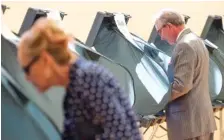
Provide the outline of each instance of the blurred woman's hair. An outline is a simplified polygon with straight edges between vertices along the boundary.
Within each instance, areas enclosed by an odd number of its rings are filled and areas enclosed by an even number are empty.
[[[23,49],[27,56],[32,57],[30,58],[35,57],[39,55],[44,50],[50,54],[58,64],[63,65],[68,63],[71,57],[71,53],[68,48],[68,43],[71,38],[71,37],[64,32],[56,23],[54,20],[45,18],[39,18],[34,24],[31,28],[31,29],[27,31],[22,35],[21,40],[18,46],[18,47],[22,47],[25,49]]]

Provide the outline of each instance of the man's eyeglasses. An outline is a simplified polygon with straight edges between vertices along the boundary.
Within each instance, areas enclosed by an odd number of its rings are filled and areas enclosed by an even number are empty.
[[[159,34],[160,36],[162,32],[162,30],[165,26],[166,27],[167,24],[165,24],[158,30],[157,31]]]
[[[29,74],[31,66],[39,59],[39,56],[37,56],[32,59],[32,60],[27,66],[23,67],[24,72],[27,74]]]

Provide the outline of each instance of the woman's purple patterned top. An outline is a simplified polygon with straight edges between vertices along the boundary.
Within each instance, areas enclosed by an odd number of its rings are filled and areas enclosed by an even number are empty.
[[[89,139],[110,140],[140,140],[141,136],[138,123],[137,118],[129,102],[128,94],[125,94],[123,90],[120,86],[118,82],[112,74],[108,70],[94,62],[85,60],[84,58],[80,58],[71,66],[70,73],[70,81],[64,101],[64,114],[65,118],[64,123],[64,127],[63,140],[74,140],[78,139],[85,140]]]

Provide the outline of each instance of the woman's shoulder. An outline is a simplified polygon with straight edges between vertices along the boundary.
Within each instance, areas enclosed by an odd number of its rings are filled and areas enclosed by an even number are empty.
[[[100,64],[94,61],[85,59],[86,58],[80,57],[73,65],[71,69],[72,69],[72,73],[75,74],[75,73],[79,75],[78,76],[92,75],[97,76],[104,77],[108,77],[112,78],[113,76],[112,74],[107,68]]]
[[[71,69],[70,76],[71,82],[73,86],[75,85],[79,86],[82,85],[84,85],[80,87],[90,88],[90,86],[93,87],[95,87],[95,85],[98,85],[98,87],[111,88],[119,88],[119,83],[113,74],[113,73],[102,65],[93,61],[90,61],[83,58],[79,58],[73,65]]]

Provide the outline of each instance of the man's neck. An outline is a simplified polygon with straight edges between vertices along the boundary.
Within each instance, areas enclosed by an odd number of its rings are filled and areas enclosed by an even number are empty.
[[[177,30],[176,41],[177,41],[183,31],[186,29],[184,25],[180,26],[178,26]]]

